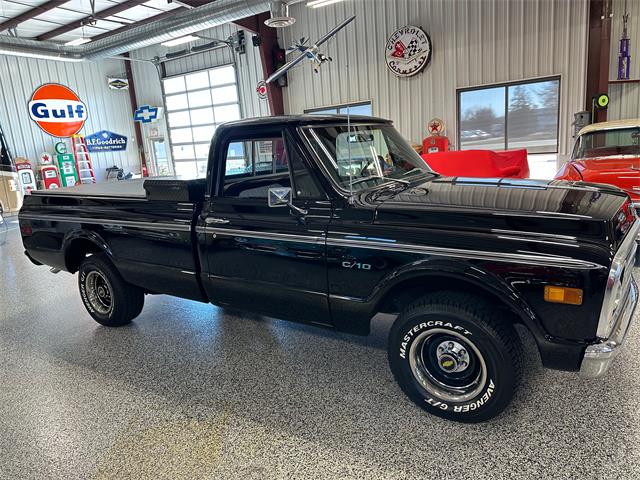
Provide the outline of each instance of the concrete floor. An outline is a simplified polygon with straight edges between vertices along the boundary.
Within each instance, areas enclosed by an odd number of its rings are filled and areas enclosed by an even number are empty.
[[[526,381],[511,407],[498,419],[482,425],[460,425],[431,417],[408,401],[397,387],[388,369],[385,347],[389,319],[376,319],[373,333],[366,339],[249,315],[164,296],[148,297],[143,314],[130,326],[114,330],[99,326],[86,314],[77,292],[76,277],[65,273],[51,275],[45,267],[35,267],[23,256],[18,231],[14,229],[0,252],[0,479],[180,479],[379,478],[383,479],[614,478],[640,478],[640,355],[640,326],[633,328],[626,350],[605,381],[582,382],[574,374],[543,370],[529,342]]]

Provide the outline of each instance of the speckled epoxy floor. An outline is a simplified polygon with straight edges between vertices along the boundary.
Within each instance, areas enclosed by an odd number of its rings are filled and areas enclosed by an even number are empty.
[[[584,382],[574,374],[543,370],[529,342],[526,381],[510,409],[491,423],[470,426],[451,423],[427,415],[407,400],[394,382],[387,365],[385,341],[390,319],[376,318],[373,334],[364,339],[162,296],[148,297],[143,313],[131,326],[111,330],[95,324],[85,312],[76,290],[76,277],[63,273],[51,275],[45,267],[35,267],[23,256],[18,231],[12,229],[0,255],[0,479],[196,479],[349,478],[386,479],[549,478],[640,478],[640,355],[640,326],[633,328],[626,350],[604,381]]]

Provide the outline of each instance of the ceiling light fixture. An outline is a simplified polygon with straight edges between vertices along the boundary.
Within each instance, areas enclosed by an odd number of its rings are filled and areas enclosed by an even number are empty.
[[[180,45],[198,40],[199,40],[199,37],[192,35],[187,35],[185,36],[169,40],[161,43],[161,45],[167,47],[171,47]]]
[[[318,8],[343,1],[344,0],[312,0],[307,2],[306,6],[309,7],[314,8]]]
[[[289,15],[289,6],[284,2],[280,0],[275,0],[271,2],[270,11],[271,15],[268,19],[264,21],[264,24],[270,27],[275,28],[282,28],[287,27],[293,25],[297,20]]]
[[[69,41],[65,43],[65,46],[78,46],[91,42],[91,38],[80,37]]]
[[[0,55],[4,55],[11,56],[33,58],[38,59],[55,61],[72,62],[81,62],[84,60],[81,58],[66,57],[51,55],[34,53],[23,51],[4,50],[0,49]]]

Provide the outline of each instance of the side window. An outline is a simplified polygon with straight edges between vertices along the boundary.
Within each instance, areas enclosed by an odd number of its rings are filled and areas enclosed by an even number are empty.
[[[227,147],[223,193],[224,197],[252,198],[267,199],[269,188],[292,187],[289,172],[289,161],[284,139],[280,136],[275,137],[241,140],[234,140]]]
[[[227,152],[225,167],[225,179],[246,175],[252,173],[251,146],[251,142],[234,142],[229,144]]]

